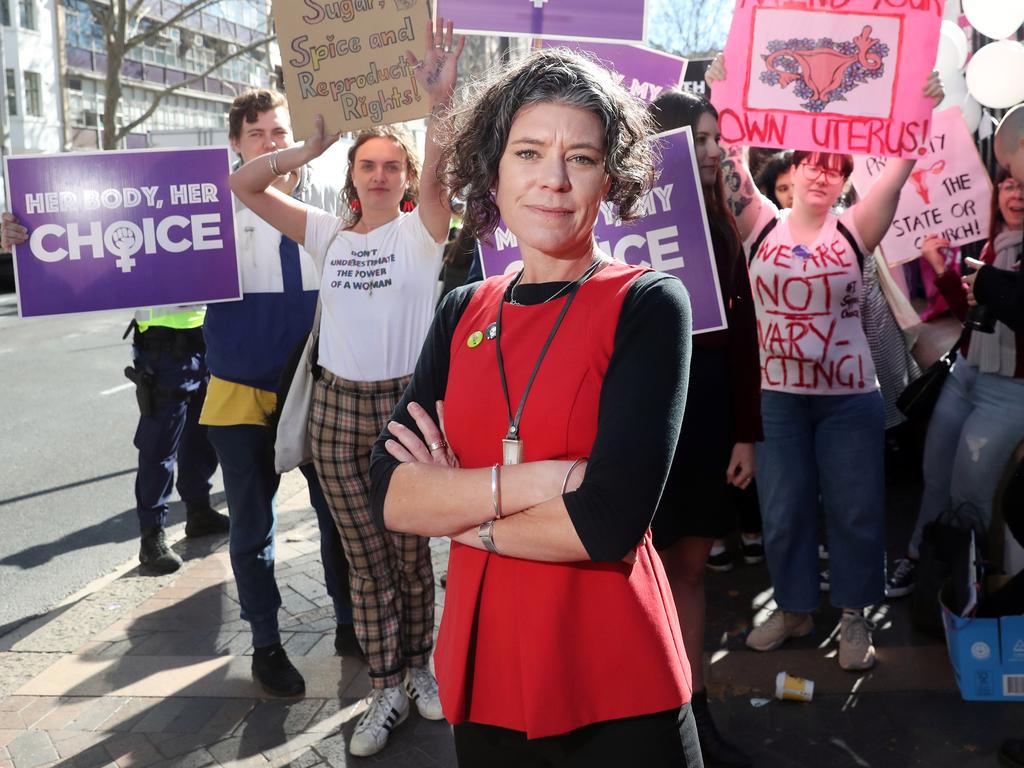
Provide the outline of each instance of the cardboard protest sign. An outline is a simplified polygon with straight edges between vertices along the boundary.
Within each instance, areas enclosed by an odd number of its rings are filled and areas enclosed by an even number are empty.
[[[562,39],[629,43],[646,41],[647,19],[646,0],[515,0],[437,0],[437,14],[445,18],[454,20],[457,33],[521,37],[540,37]]]
[[[657,98],[665,89],[681,87],[687,66],[687,60],[681,57],[637,45],[606,44],[540,40],[541,47],[563,46],[592,55],[609,70],[616,81],[638,98],[650,102]]]
[[[202,148],[80,153],[5,158],[9,208],[30,233],[29,240],[14,250],[19,312],[22,317],[231,300],[241,298],[239,268],[236,260],[233,199],[228,184],[230,161],[228,148]]]
[[[602,204],[595,228],[595,235],[601,250],[626,263],[643,265],[678,277],[688,289],[691,301],[694,333],[722,330],[727,325],[694,153],[691,131],[688,127],[659,135],[663,144],[661,173],[657,185],[648,195],[644,204],[646,215],[636,222],[625,224],[618,220],[613,206],[606,202]],[[480,242],[485,277],[517,271],[523,266],[516,236],[500,222],[491,242]]]
[[[927,153],[920,157],[902,193],[893,223],[880,244],[887,262],[893,266],[915,259],[920,255],[920,244],[926,234],[935,234],[949,240],[954,247],[986,239],[991,210],[991,182],[959,107],[954,107],[935,114]],[[864,196],[886,165],[886,158],[856,157],[852,180],[859,196]]]
[[[273,7],[277,35],[281,52],[285,86],[294,137],[304,140],[313,134],[315,115],[323,114],[327,132],[354,131],[376,125],[400,122],[425,116],[430,108],[426,95],[419,86],[404,55],[408,49],[420,56],[424,48],[423,36],[429,15],[428,0],[301,0],[275,0]]]
[[[728,143],[789,149],[915,158],[926,151],[934,104],[922,94],[935,60],[943,8],[938,0],[738,0],[725,50],[727,80],[715,84],[714,102],[719,111],[722,137]]]

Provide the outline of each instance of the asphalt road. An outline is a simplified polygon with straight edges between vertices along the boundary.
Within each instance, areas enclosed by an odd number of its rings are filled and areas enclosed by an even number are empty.
[[[138,413],[133,390],[122,371],[130,361],[130,343],[120,339],[132,313],[121,311],[48,318],[18,319],[15,295],[0,294],[0,637],[35,615],[42,614],[99,577],[137,556],[139,535],[133,495],[136,451],[132,443]],[[170,523],[181,522],[184,512],[181,503],[173,504]],[[214,502],[223,498],[218,474]]]

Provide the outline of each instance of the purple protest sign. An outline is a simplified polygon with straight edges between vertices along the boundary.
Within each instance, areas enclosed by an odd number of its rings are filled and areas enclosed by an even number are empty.
[[[592,54],[609,70],[615,79],[633,95],[648,102],[654,101],[666,88],[681,87],[687,68],[687,59],[638,45],[629,45],[570,41],[556,41],[542,40],[542,47],[566,46],[574,50]]]
[[[690,129],[686,127],[659,135],[662,142],[662,165],[658,183],[644,200],[645,217],[630,224],[619,222],[612,204],[602,203],[594,231],[601,250],[626,263],[645,266],[679,277],[690,294],[694,334],[724,329],[727,325],[694,153]],[[517,271],[523,266],[516,236],[500,222],[490,242],[481,242],[482,265],[486,277]]]
[[[227,148],[202,148],[83,153],[6,158],[6,179],[11,210],[30,232],[29,242],[15,248],[15,271],[21,317],[233,300],[242,297],[235,248],[233,201],[228,184],[230,160]]]
[[[485,35],[550,38],[615,42],[644,42],[646,38],[647,20],[645,0],[437,0],[437,15],[454,20],[458,33]]]

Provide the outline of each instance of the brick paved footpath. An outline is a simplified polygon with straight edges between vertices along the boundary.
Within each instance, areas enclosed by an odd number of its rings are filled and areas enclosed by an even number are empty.
[[[364,759],[348,757],[345,746],[370,692],[365,664],[333,655],[333,612],[323,584],[316,523],[299,474],[284,477],[280,493],[277,575],[283,599],[282,632],[285,648],[307,681],[307,696],[297,700],[266,699],[250,679],[250,632],[241,619],[224,540],[181,540],[181,525],[170,530],[186,563],[178,573],[162,577],[142,576],[130,563],[71,602],[0,640],[0,768],[132,766],[351,766],[426,767],[455,765],[449,726],[410,715],[381,755]],[[1003,736],[1024,733],[1024,704],[966,704],[957,696],[942,643],[915,636],[908,628],[905,605],[882,606],[877,613],[880,667],[862,676],[841,672],[834,661],[836,612],[824,610],[818,618],[819,633],[768,655],[748,652],[741,642],[754,612],[771,608],[766,571],[759,565],[709,577],[709,662],[713,706],[721,727],[755,755],[757,766],[993,766],[993,752]],[[810,705],[769,700],[776,672],[782,669],[816,680],[816,697]],[[435,572],[445,570],[446,542],[433,541]],[[445,594],[438,588],[438,621]]]

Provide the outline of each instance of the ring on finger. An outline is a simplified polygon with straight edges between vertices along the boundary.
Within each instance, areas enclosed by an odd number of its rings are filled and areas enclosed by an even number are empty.
[[[416,63],[412,65],[412,69],[415,71],[420,69],[424,66],[424,62],[422,61],[417,61]]]
[[[430,443],[428,447],[430,452],[433,452],[437,450],[447,448],[448,446],[447,442],[443,438],[438,440]]]

